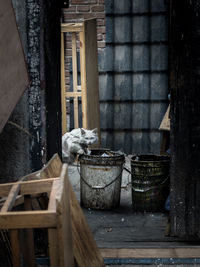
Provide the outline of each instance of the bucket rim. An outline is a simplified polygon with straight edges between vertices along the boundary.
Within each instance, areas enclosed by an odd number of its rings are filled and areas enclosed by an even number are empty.
[[[136,162],[145,163],[149,162],[147,163],[163,162],[169,162],[170,160],[170,156],[166,155],[152,154],[134,154],[131,158],[131,162]],[[139,157],[138,158],[138,159],[135,158]],[[146,159],[143,158],[147,157],[146,158]]]

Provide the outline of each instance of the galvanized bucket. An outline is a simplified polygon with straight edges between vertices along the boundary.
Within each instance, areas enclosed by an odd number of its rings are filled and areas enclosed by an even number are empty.
[[[152,212],[163,211],[165,202],[169,193],[169,167],[170,159],[168,156],[150,155],[134,155],[131,160],[132,196],[132,206],[135,211],[147,211]]]
[[[105,149],[98,150],[94,149],[96,150],[92,150],[90,155],[81,155],[79,159],[80,163],[80,195],[81,205],[87,208],[96,209],[111,209],[120,205],[121,184],[123,167],[125,159],[124,155],[119,154]]]

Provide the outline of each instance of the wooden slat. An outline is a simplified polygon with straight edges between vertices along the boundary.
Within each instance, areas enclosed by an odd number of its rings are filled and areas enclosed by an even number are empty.
[[[19,267],[21,266],[20,261],[20,250],[19,235],[18,230],[14,229],[15,230],[10,230],[10,235],[12,251],[12,255],[13,267]]]
[[[58,266],[63,267],[68,266],[73,267],[74,265],[74,258],[72,240],[72,231],[71,222],[70,209],[70,205],[69,198],[70,200],[69,184],[67,168],[67,164],[64,164],[60,178],[61,179],[62,195],[56,198],[56,206],[58,218],[58,228],[57,226],[59,245],[59,257],[60,265]]]
[[[77,54],[76,37],[76,33],[72,33],[72,59],[73,75],[73,91],[76,92],[77,92],[77,81],[78,77],[77,72]],[[78,99],[76,96],[74,99],[74,128],[79,128],[78,110]]]
[[[8,229],[37,228],[49,228],[56,227],[57,223],[56,213],[47,211],[46,210],[44,211],[29,211],[9,212],[1,213],[0,216],[0,229]]]
[[[35,260],[34,247],[34,240],[33,229],[27,229],[25,230],[26,236],[26,240],[25,253],[24,258],[27,266],[34,267],[36,266]],[[31,197],[30,195],[26,195],[25,197],[24,195],[24,204],[25,210],[32,210]]]
[[[53,155],[53,156],[43,168],[42,167],[41,174],[41,178],[48,179],[46,178],[59,177],[62,169],[62,163],[58,154],[57,153]]]
[[[48,231],[48,242],[49,248],[50,262],[50,266],[53,267],[58,267],[59,265],[59,253],[58,249],[59,247],[58,240],[57,229],[49,228]]]
[[[70,183],[69,182],[70,196],[71,220],[72,220],[72,228],[73,244],[74,256],[78,266],[83,267],[97,267],[104,266],[102,257],[100,251],[97,246],[91,231],[86,220],[73,190]]]
[[[81,80],[82,98],[82,122],[83,128],[87,129],[88,122],[87,117],[87,94],[86,73],[86,66],[85,49],[85,32],[83,31],[84,32],[80,32],[79,36],[80,44],[80,64],[81,76]]]
[[[69,97],[73,98],[80,97],[82,96],[82,93],[80,92],[66,92],[66,97],[71,98]]]
[[[99,148],[100,144],[100,116],[99,93],[99,88],[98,65],[98,60],[97,37],[97,28],[96,19],[90,19],[84,21],[85,49],[85,77],[87,85],[86,86],[86,95],[85,93],[86,98],[85,103],[86,101],[86,112],[85,114],[87,118],[86,123],[86,129],[92,129],[97,128],[98,130],[99,141],[97,145],[94,146]]]
[[[62,117],[62,136],[67,130],[67,124],[66,107],[66,102],[65,93],[66,89],[65,84],[65,61],[64,44],[64,33],[61,33],[61,99]]]
[[[200,247],[198,246],[199,247],[187,248],[141,248],[127,249],[123,248],[119,249],[100,249],[102,257],[107,258],[199,258],[200,252]]]
[[[1,184],[0,187],[0,197],[6,197],[9,193],[9,192],[14,185],[18,186],[19,184],[20,188],[19,194],[23,195],[28,194],[37,194],[51,191],[52,184],[55,179],[60,179],[57,177],[53,178],[49,178],[44,180],[35,180],[22,182],[10,183]]]
[[[83,23],[62,23],[61,26],[61,32],[70,32],[74,33],[75,32],[79,32],[83,31]]]
[[[17,103],[21,97],[24,91],[27,87],[29,83],[28,74],[25,61],[23,49],[21,43],[15,16],[11,0],[0,0],[0,41],[0,60],[1,64],[0,71],[0,133],[11,114]]]
[[[15,184],[13,185],[12,185],[11,189],[5,202],[2,208],[1,207],[1,212],[6,212],[12,209],[13,205],[14,205],[15,201],[20,189],[20,185],[19,184]]]
[[[56,211],[56,199],[57,195],[61,188],[61,182],[59,178],[58,180],[54,180],[51,191],[49,199],[48,208],[49,211]]]

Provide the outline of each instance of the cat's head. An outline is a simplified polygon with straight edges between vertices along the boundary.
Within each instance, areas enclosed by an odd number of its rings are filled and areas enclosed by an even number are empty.
[[[97,128],[96,128],[92,130],[88,130],[81,128],[81,136],[84,140],[84,141],[87,145],[88,146],[92,145],[93,144],[97,143],[98,139],[98,132]]]

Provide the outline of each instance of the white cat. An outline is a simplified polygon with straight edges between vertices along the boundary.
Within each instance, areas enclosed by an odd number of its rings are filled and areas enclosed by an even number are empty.
[[[78,128],[66,133],[62,136],[62,152],[63,160],[69,163],[73,163],[76,158],[77,155],[84,154],[88,154],[88,146],[92,145],[98,141],[98,137],[97,130],[96,128],[92,130],[87,130],[82,128]]]

